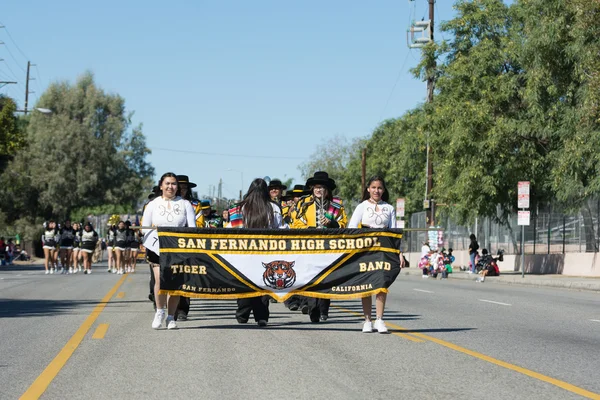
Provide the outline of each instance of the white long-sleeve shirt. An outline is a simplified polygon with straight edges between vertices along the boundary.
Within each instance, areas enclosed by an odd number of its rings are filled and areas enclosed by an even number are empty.
[[[160,227],[183,227],[185,226],[192,227],[196,226],[194,209],[190,202],[178,196],[171,200],[166,200],[159,196],[146,205],[143,215],[143,225],[147,227],[153,226]],[[143,231],[144,235],[152,229],[144,229]]]
[[[363,227],[378,228],[396,228],[396,215],[393,206],[385,202],[381,201],[376,205],[367,200],[365,200],[357,206],[353,213],[347,228],[358,228],[360,223]]]

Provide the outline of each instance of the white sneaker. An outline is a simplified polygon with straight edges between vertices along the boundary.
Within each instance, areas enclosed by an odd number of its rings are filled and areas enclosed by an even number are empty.
[[[113,275],[114,274],[118,273],[117,272],[117,271],[114,267],[112,270]]]
[[[71,266],[68,271],[68,274],[73,274],[73,269]]]
[[[373,326],[371,321],[369,320],[370,321],[365,321],[363,325],[362,332],[365,333],[372,333],[373,331]]]
[[[74,274],[77,274],[78,273],[78,269],[76,266],[73,271]]]
[[[425,279],[429,278],[429,276],[427,275],[422,275],[422,278]]]
[[[92,272],[91,268],[90,270],[89,268],[87,271],[87,274],[91,274]]]
[[[79,272],[82,272],[83,271],[83,267],[81,265],[79,268]]]
[[[169,330],[178,328],[173,316],[167,316],[166,321],[167,329]]]
[[[163,309],[161,309],[156,311],[154,319],[152,324],[152,328],[154,329],[158,329],[162,326],[162,322],[165,316],[165,310]]]
[[[381,319],[377,319],[374,324],[374,329],[378,331],[380,333],[388,333],[388,330],[383,320]]]
[[[49,274],[50,272],[51,271],[47,270],[46,269],[45,274]]]
[[[50,274],[54,274],[54,270],[52,267],[50,270]]]

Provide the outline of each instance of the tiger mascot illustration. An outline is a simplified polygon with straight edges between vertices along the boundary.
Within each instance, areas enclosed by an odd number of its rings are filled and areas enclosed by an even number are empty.
[[[296,274],[293,268],[296,262],[290,262],[281,260],[277,260],[266,264],[262,263],[265,269],[263,276],[264,283],[269,287],[280,290],[291,287],[296,282]]]

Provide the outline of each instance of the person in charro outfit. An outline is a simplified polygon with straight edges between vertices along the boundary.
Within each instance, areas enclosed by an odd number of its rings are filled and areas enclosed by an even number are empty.
[[[292,228],[297,229],[316,228],[320,229],[335,228],[345,228],[347,223],[347,218],[343,204],[342,199],[338,197],[334,197],[332,194],[336,187],[335,181],[329,177],[328,173],[323,171],[316,171],[313,176],[307,180],[305,187],[309,189],[310,194],[301,198],[298,202],[292,214]],[[330,299],[303,298],[303,302],[301,306],[303,313],[308,313],[312,322],[324,321],[328,319],[328,315],[330,303]]]
[[[194,208],[196,221],[196,227],[203,228],[205,219],[202,209],[202,205],[199,199],[194,198],[191,189],[197,187],[197,184],[190,181],[187,175],[177,175],[177,179],[179,187],[179,193],[182,198],[189,201]],[[183,296],[180,296],[179,303],[174,318],[177,321],[187,321],[191,303],[191,298]]]
[[[297,203],[299,202],[300,198],[311,193],[305,190],[305,186],[301,184],[298,185],[294,185],[294,188],[290,191],[289,189],[282,198],[282,201],[286,203],[288,209],[287,213],[283,216],[283,220],[285,224],[290,225],[292,224],[292,214],[296,208]],[[285,306],[292,311],[296,311],[300,308],[302,301],[302,297],[297,295],[293,295],[284,302]]]

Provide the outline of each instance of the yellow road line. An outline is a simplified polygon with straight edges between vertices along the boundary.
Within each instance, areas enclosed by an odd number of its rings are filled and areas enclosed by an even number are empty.
[[[395,335],[411,341],[419,343],[424,342],[424,340],[415,337],[405,333],[397,332],[393,332],[391,333]],[[336,306],[330,306],[332,307],[348,313],[362,317],[364,315],[363,314],[350,310]],[[400,330],[406,330],[394,324],[390,324],[386,322],[386,325],[391,326]]]
[[[125,296],[125,292],[119,292],[116,297],[120,299],[124,298]]]
[[[590,399],[600,400],[600,394],[591,392],[579,387],[557,379],[549,377],[531,370],[514,365],[504,361],[499,360],[481,353],[467,349],[449,342],[424,334],[415,332],[411,332],[410,334],[425,341],[430,341],[453,350],[460,352],[490,363],[525,375],[553,385],[568,391]],[[386,321],[386,325],[399,330],[405,331],[409,331],[408,329]],[[362,316],[362,314],[336,306],[331,306],[354,315]],[[401,334],[400,332],[392,332],[393,334],[411,340],[409,334]]]
[[[92,337],[92,339],[103,339],[109,327],[109,324],[99,324]]]
[[[475,351],[470,350],[446,341],[423,334],[419,333],[412,333],[413,335],[438,344],[451,349],[499,366],[525,375],[553,385],[581,396],[593,399],[600,400],[600,394],[594,393],[560,380],[546,376],[537,372],[508,363]]]
[[[95,308],[63,348],[20,398],[24,400],[37,399],[43,394],[52,381],[64,366],[81,342],[107,304],[128,276],[124,275],[112,288]]]

